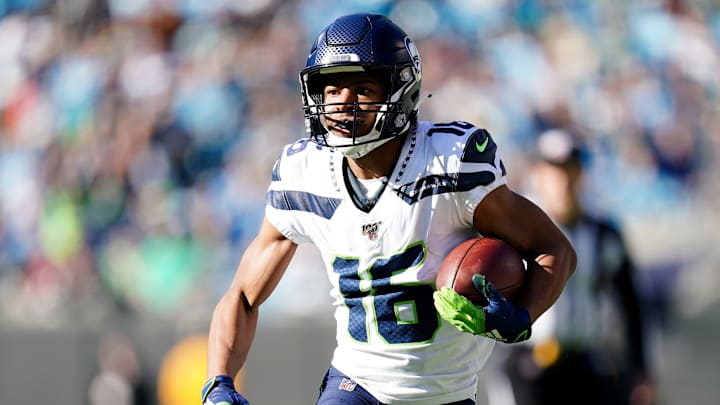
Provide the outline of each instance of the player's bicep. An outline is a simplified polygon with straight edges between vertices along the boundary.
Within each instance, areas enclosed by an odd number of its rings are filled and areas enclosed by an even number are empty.
[[[245,297],[249,305],[256,307],[266,300],[276,287],[288,266],[298,246],[281,233],[265,218],[258,234],[245,251],[236,272],[232,287],[239,290]]]
[[[475,209],[473,217],[474,224],[478,231],[485,236],[492,236],[503,240],[509,243],[526,255],[543,253],[548,250],[555,250],[554,244],[569,244],[565,237],[544,211],[524,197],[512,191],[503,184],[488,194]]]

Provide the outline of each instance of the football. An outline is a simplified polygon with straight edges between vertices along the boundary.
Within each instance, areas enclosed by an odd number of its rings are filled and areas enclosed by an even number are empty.
[[[510,245],[499,239],[487,237],[469,239],[460,244],[449,253],[442,262],[436,278],[436,285],[438,290],[446,286],[465,296],[477,305],[487,305],[487,299],[472,285],[472,275],[477,274],[484,274],[487,278],[508,300],[513,301],[519,296],[525,284],[526,270],[524,263],[519,253]]]

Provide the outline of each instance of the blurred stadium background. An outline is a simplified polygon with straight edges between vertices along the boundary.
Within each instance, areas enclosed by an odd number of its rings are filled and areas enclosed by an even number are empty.
[[[720,5],[718,1],[520,0],[375,0],[334,2],[318,0],[0,0],[0,403],[179,405],[199,403],[199,388],[204,378],[204,340],[212,308],[226,287],[245,245],[259,224],[272,165],[282,145],[304,136],[297,77],[315,34],[338,15],[358,11],[387,13],[415,38],[424,62],[423,88],[434,95],[422,108],[422,118],[446,121],[462,119],[487,127],[501,144],[512,185],[520,191],[532,138],[544,127],[566,125],[583,133],[591,153],[587,200],[592,207],[612,214],[625,229],[641,272],[640,279],[652,337],[652,363],[662,404],[715,404],[720,393],[720,352],[715,341],[720,329],[720,213]],[[312,248],[302,248],[276,293],[266,305],[253,351],[240,381],[253,404],[313,403],[334,342],[326,276]]]

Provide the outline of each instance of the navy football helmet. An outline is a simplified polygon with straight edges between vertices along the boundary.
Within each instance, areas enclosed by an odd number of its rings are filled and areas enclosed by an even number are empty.
[[[361,157],[396,136],[404,134],[417,120],[421,83],[421,62],[419,54],[411,38],[399,27],[384,15],[361,13],[340,17],[322,31],[312,46],[305,68],[301,70],[299,77],[301,87],[306,128],[312,139],[319,144],[337,148],[348,157]],[[377,106],[378,113],[372,130],[366,134],[354,135],[350,138],[339,137],[329,132],[324,124],[327,104],[323,100],[323,74],[343,72],[367,72],[379,74],[388,90],[387,98],[384,103],[370,103]],[[354,103],[352,111],[356,114],[358,103]]]

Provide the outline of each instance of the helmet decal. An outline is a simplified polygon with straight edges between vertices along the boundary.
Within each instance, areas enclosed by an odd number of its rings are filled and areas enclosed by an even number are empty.
[[[412,39],[408,36],[406,36],[404,42],[405,42],[405,46],[413,62],[413,65],[415,69],[415,73],[419,76],[422,72],[421,61],[419,52]]]

